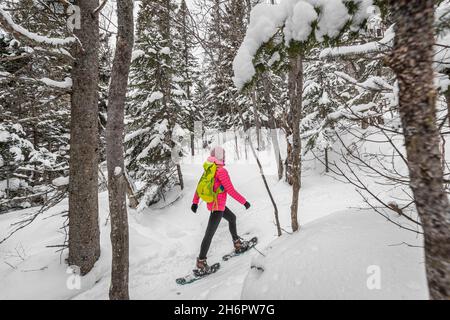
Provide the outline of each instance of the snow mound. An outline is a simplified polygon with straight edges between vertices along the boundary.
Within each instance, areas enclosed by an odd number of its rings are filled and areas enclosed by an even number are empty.
[[[259,256],[253,259],[252,268],[244,282],[242,294],[242,299],[428,299],[423,252],[422,248],[413,246],[422,246],[422,238],[412,233],[398,228],[372,212],[350,211],[343,211],[317,220],[302,227],[301,231],[291,236],[286,235],[276,240],[267,248],[266,257]]]

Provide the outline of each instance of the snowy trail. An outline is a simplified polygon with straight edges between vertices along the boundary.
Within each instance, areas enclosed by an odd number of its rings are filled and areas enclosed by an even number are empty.
[[[231,239],[226,221],[222,221],[212,243],[208,257],[208,263],[221,262],[221,268],[217,273],[192,284],[180,286],[175,283],[175,278],[188,274],[193,267],[207,223],[209,214],[205,205],[201,204],[197,215],[191,212],[190,207],[195,186],[201,173],[201,164],[183,166],[186,188],[181,199],[163,210],[145,211],[141,213],[131,212],[130,217],[130,295],[135,299],[240,299],[242,286],[250,268],[251,259],[260,254],[254,250],[227,262],[222,262],[221,257],[232,250]],[[227,166],[234,185],[251,203],[252,207],[248,210],[230,198],[227,204],[238,217],[238,231],[245,239],[255,235],[259,237],[258,249],[263,249],[276,238],[276,230],[273,217],[273,209],[256,166],[252,164],[235,164]],[[301,197],[300,219],[303,224],[331,213],[335,210],[341,210],[351,205],[356,205],[358,198],[343,196],[355,193],[352,188],[337,182],[330,178],[313,173],[305,175],[304,182],[305,190]],[[291,195],[291,189],[283,182],[278,182],[274,176],[268,178],[279,207],[281,224],[284,229],[289,230],[290,221],[289,210]],[[107,298],[106,294],[109,286],[109,277],[105,277],[98,285],[77,297],[83,299],[97,299]],[[354,203],[350,203],[345,198],[355,199]],[[324,184],[328,186],[326,193],[323,189]]]
[[[130,295],[132,299],[235,299],[248,298],[250,293],[243,294],[243,288],[252,286],[248,283],[251,262],[260,260],[260,255],[254,250],[225,262],[221,262],[221,257],[232,250],[232,244],[226,221],[222,221],[212,243],[208,257],[209,264],[220,261],[223,266],[217,273],[189,285],[180,286],[175,283],[175,278],[188,274],[193,268],[209,216],[205,204],[201,204],[197,214],[190,212],[193,191],[202,172],[201,163],[182,165],[186,187],[181,198],[163,209],[148,209],[141,212],[129,211],[130,236]],[[100,194],[100,219],[102,255],[89,275],[82,278],[80,290],[69,290],[66,285],[69,275],[54,248],[44,246],[62,243],[64,237],[55,231],[61,226],[62,218],[39,219],[25,231],[17,234],[9,241],[0,247],[0,252],[5,263],[0,264],[0,287],[7,289],[0,292],[0,299],[23,298],[54,299],[107,299],[110,281],[111,250],[109,236],[107,192]],[[248,210],[230,198],[227,204],[237,217],[238,233],[245,238],[259,236],[258,250],[262,250],[279,242],[276,236],[272,207],[256,165],[247,163],[227,164],[235,188],[247,198],[253,206]],[[361,206],[361,199],[351,185],[344,184],[319,173],[323,169],[312,161],[305,165],[300,196],[299,220],[302,226],[316,220],[326,224],[328,220],[317,220],[326,216],[355,207]],[[275,176],[268,175],[268,181],[278,205],[281,225],[286,230],[290,230],[290,211],[291,189],[284,181],[279,182]],[[0,232],[4,234],[9,224],[17,220],[28,209],[0,216]],[[47,217],[68,206],[66,200],[46,215]],[[323,268],[310,259],[309,270]],[[17,248],[23,248],[25,254],[23,259],[17,256]],[[287,252],[281,259],[290,259]],[[396,256],[401,260],[401,252]],[[328,237],[326,241],[334,241]]]

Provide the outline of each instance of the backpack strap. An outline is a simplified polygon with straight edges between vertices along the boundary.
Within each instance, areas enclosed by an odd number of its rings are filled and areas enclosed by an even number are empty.
[[[224,192],[224,188],[223,185],[219,185],[217,189],[216,190],[215,192],[213,189],[214,204],[213,209],[214,207],[218,209],[218,194],[219,194]],[[217,169],[215,175],[217,175],[218,170]]]

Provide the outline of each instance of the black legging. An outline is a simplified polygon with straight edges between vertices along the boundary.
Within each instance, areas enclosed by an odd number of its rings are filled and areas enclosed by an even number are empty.
[[[226,206],[224,211],[215,211],[211,212],[207,228],[202,242],[201,247],[199,258],[201,259],[205,259],[211,243],[213,237],[218,227],[222,217],[228,221],[229,227],[230,232],[233,240],[239,239],[237,232],[236,221],[236,217],[231,210],[230,211]]]

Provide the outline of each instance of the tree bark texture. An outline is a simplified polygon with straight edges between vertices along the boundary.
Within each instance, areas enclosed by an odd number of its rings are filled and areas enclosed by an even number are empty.
[[[439,145],[439,134],[436,123],[436,93],[433,83],[434,77],[432,68],[434,37],[433,25],[434,19],[434,1],[430,0],[415,1],[407,0],[390,0],[389,4],[395,24],[395,32],[394,49],[389,60],[390,65],[397,75],[399,87],[399,108],[405,140],[410,179],[410,186],[413,193],[416,206],[424,231],[426,270],[430,295],[431,299],[450,299],[450,208],[448,198],[443,187],[443,175]]]
[[[125,175],[123,142],[124,130],[124,110],[134,38],[133,0],[117,0],[118,30],[116,47],[111,76],[109,92],[108,117],[106,134],[107,144],[107,158],[109,201],[111,224],[112,261],[111,282],[109,296],[111,300],[129,299],[128,283],[129,277],[129,237],[126,198],[127,187]]]
[[[291,221],[292,230],[295,232],[299,229],[298,218],[298,209],[299,193],[301,185],[301,149],[300,126],[302,107],[303,77],[302,55],[293,52],[290,56],[289,87],[289,94],[292,131],[292,152],[290,156],[290,163],[292,188]]]
[[[98,125],[98,99],[99,60],[98,56],[99,42],[99,25],[98,16],[91,13],[98,7],[98,0],[79,0],[74,3],[80,7],[81,17],[81,28],[74,31],[80,42],[75,45],[73,54],[75,59],[72,70],[71,117],[70,132],[70,167],[69,198],[69,252],[68,263],[79,267],[82,275],[88,273],[93,267],[100,255],[100,234],[98,220],[98,158],[99,148]]]

